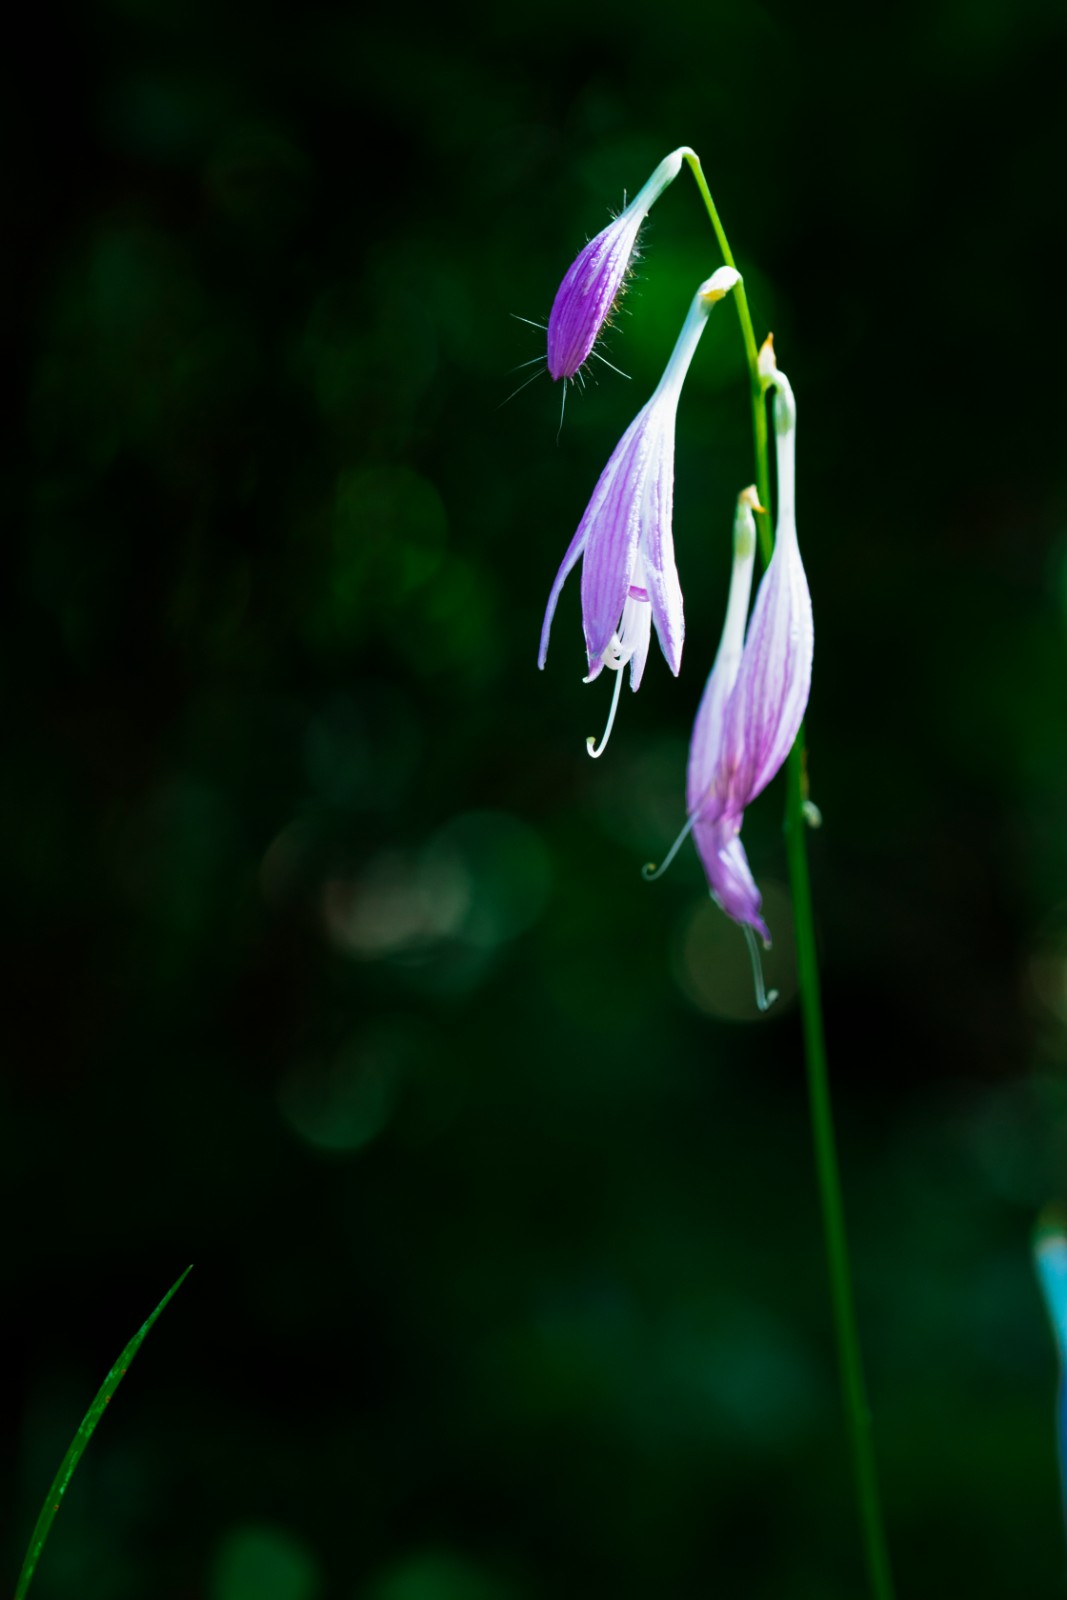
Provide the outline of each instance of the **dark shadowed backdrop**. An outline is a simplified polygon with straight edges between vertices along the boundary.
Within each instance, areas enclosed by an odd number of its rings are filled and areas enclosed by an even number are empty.
[[[585,686],[576,578],[565,589],[544,674],[534,664],[549,582],[609,451],[656,381],[695,286],[721,259],[687,172],[657,204],[608,357],[566,407],[545,375],[500,408],[543,342],[536,328],[571,257],[676,144],[699,150],[745,278],[759,334],[770,328],[799,404],[798,523],[817,616],[809,775],[825,825],[810,838],[849,1229],[890,1538],[902,1597],[1060,1595],[1065,1561],[1052,1417],[1055,1364],[1028,1260],[1034,1216],[1067,1190],[1067,552],[1060,391],[1064,11],[1058,0],[942,0],[859,14],[730,0],[705,8],[508,6],[463,12],[98,0],[25,15],[9,94],[3,364],[18,403],[5,434],[4,777],[6,1044],[0,1087],[5,1371],[0,1436],[0,1558],[9,1590],[49,1478],[111,1359],[189,1260],[196,1269],[151,1335],[75,1477],[34,1585],[37,1600],[648,1600],[840,1600],[863,1593],[806,1116],[777,783],[752,809],[744,833],[775,937],[776,1011],[756,1018],[741,935],[710,904],[691,848],[661,884],[640,879],[681,825],[687,736],[722,623],[733,497],[752,476],[741,346],[731,305],[714,312],[678,415],[675,530],[689,629],[678,683],[655,650],[601,763],[583,753],[606,713],[607,685]]]

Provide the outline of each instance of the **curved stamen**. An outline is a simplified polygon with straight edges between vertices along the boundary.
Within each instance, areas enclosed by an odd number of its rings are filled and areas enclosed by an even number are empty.
[[[602,755],[607,745],[613,726],[619,701],[623,675],[621,669],[617,669],[615,685],[609,714],[604,732],[601,738],[599,748],[595,748],[596,742],[596,736],[588,736],[586,743],[587,751],[590,756],[595,759]]]
[[[751,961],[757,1006],[760,1012],[767,1012],[779,997],[779,991],[773,990],[768,992],[765,988],[760,951],[754,930],[747,924],[741,924],[745,936]]]
[[[645,864],[641,870],[643,879],[648,882],[654,881],[664,874],[673,861],[681,846],[690,833],[698,816],[695,811],[689,818],[671,846],[669,851],[661,864],[657,865],[651,862]]]

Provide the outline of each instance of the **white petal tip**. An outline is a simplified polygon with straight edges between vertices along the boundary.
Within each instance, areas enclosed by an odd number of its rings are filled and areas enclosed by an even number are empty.
[[[760,349],[758,356],[758,372],[764,383],[772,382],[777,372],[777,363],[773,343],[773,333],[769,333]]]
[[[698,291],[699,298],[711,304],[721,299],[741,281],[741,275],[734,267],[722,266],[701,285]]]

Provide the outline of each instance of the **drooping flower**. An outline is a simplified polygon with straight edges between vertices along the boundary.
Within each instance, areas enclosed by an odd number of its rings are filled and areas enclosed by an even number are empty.
[[[723,637],[696,716],[690,750],[686,785],[687,824],[661,867],[645,874],[659,876],[691,829],[714,899],[745,931],[750,943],[761,1006],[764,1001],[754,933],[769,947],[771,936],[761,913],[762,898],[752,875],[740,837],[745,809],[779,771],[799,730],[809,696],[813,649],[813,623],[810,596],[797,542],[795,511],[795,400],[787,378],[777,370],[770,339],[760,352],[760,371],[766,385],[773,385],[778,475],[778,514],[774,553],[761,582],[746,633],[745,624],[751,590],[756,540],[754,509],[759,509],[754,488],[739,495],[734,534],[734,558]]]
[[[723,266],[699,287],[659,385],[620,440],[601,475],[553,583],[543,622],[538,665],[544,668],[553,616],[565,578],[582,556],[581,598],[589,683],[607,666],[617,674],[609,719],[599,750],[587,740],[591,755],[602,753],[613,724],[624,668],[629,663],[631,688],[638,689],[648,655],[653,622],[667,663],[675,676],[679,672],[684,632],[682,596],[675,565],[672,526],[674,433],[677,404],[684,378],[713,304],[724,297],[740,279],[735,269]]]
[[[732,919],[756,931],[768,946],[771,938],[761,914],[761,900],[739,837],[746,807],[775,776],[789,752],[802,721],[809,694],[813,651],[813,623],[810,596],[798,546],[795,513],[795,400],[787,378],[777,370],[770,339],[760,353],[760,370],[765,382],[773,385],[778,477],[778,511],[774,553],[761,582],[746,634],[744,627],[755,551],[754,490],[739,498],[733,573],[722,642],[695,721],[687,774],[687,810],[712,895]]]
[[[688,147],[682,147],[666,157],[624,210],[585,246],[565,274],[553,304],[547,328],[547,366],[553,380],[572,378],[590,355],[597,338],[623,290],[640,228],[651,207],[679,172]]]

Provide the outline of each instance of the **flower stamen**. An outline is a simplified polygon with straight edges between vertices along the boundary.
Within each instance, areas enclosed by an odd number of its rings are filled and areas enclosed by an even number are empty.
[[[757,1007],[761,1013],[766,1013],[779,998],[779,991],[775,989],[767,991],[765,987],[760,950],[754,929],[745,922],[741,926],[746,939],[751,961]]]
[[[596,748],[596,735],[588,736],[586,742],[587,751],[591,758],[597,759],[602,755],[607,745],[613,726],[619,701],[623,678],[621,668],[625,665],[624,661],[617,664],[610,662],[604,663],[614,668],[616,675],[614,690],[607,722],[598,748]]]
[[[698,817],[698,813],[694,812],[687,820],[683,828],[675,839],[662,863],[658,866],[651,862],[645,864],[641,870],[643,879],[648,882],[654,881],[663,875],[672,863],[682,845],[688,837]]]

